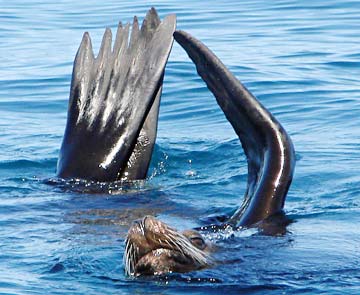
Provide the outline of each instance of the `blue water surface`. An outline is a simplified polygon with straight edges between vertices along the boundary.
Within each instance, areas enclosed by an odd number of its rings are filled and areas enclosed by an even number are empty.
[[[360,38],[360,2],[347,0],[307,1],[283,0],[152,1],[38,0],[0,0],[0,278],[0,294],[360,294]],[[287,234],[278,237],[264,236],[253,229],[210,237],[218,246],[217,259],[222,262],[213,268],[186,274],[132,279],[124,275],[122,259],[125,234],[132,220],[151,214],[179,229],[189,228],[213,222],[215,216],[231,214],[241,203],[246,186],[247,172],[246,160],[237,137],[184,51],[175,43],[167,65],[161,107],[157,142],[147,182],[125,187],[110,187],[95,193],[73,184],[73,188],[46,184],[45,180],[55,176],[56,164],[65,125],[73,59],[84,31],[89,31],[97,51],[105,27],[116,28],[118,21],[131,21],[134,14],[142,18],[151,6],[155,6],[162,18],[169,13],[177,13],[179,28],[189,32],[204,42],[280,121],[292,137],[296,150],[297,160],[296,173],[285,204],[286,215],[294,221],[288,228]]]

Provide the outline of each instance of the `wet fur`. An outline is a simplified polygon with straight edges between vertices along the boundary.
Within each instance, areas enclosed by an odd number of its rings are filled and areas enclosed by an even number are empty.
[[[207,252],[195,246],[185,234],[181,233],[162,222],[150,216],[146,216],[141,221],[135,222],[129,231],[126,240],[124,258],[125,271],[127,275],[154,274],[158,274],[175,271],[178,272],[186,272],[192,270],[203,268],[212,264],[211,258]]]

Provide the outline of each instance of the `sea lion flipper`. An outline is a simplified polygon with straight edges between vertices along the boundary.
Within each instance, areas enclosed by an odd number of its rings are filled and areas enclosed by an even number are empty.
[[[156,134],[157,119],[158,111],[153,111],[149,114],[154,102],[160,99],[164,70],[171,50],[176,23],[176,15],[169,15],[161,22],[153,7],[147,14],[140,29],[136,17],[129,34],[129,25],[123,26],[120,22],[116,36],[114,48],[111,48],[111,32],[108,28],[104,35],[98,56],[94,58],[90,37],[85,33],[74,62],[73,76],[71,86],[67,124],[58,162],[58,176],[65,178],[80,178],[101,181],[111,181],[125,178],[130,180],[134,177],[145,178]],[[152,137],[146,139],[147,148],[134,150],[139,138],[140,130],[144,130],[141,134]],[[145,156],[130,166],[128,160],[135,151],[137,158]],[[151,118],[152,125],[143,124]],[[151,131],[147,128],[154,128],[155,132]],[[154,109],[158,109],[158,101]]]
[[[239,137],[248,161],[248,184],[243,204],[228,221],[231,225],[250,226],[282,210],[287,192],[292,179],[295,163],[294,149],[291,139],[285,130],[266,108],[259,102],[205,45],[184,31],[177,31],[173,34],[175,39],[186,51],[195,64],[199,74],[213,93],[218,103]]]
[[[125,169],[122,174],[122,180],[133,179],[143,179],[146,177],[152,154],[155,142],[157,131],[157,126],[161,95],[162,91],[162,85],[159,89],[155,99],[149,112],[148,113],[145,121],[137,139],[137,141],[133,151],[127,163],[127,167]]]
[[[95,59],[93,52],[92,46],[91,39],[87,31],[86,33],[85,31],[74,61],[72,79],[70,90],[69,104],[68,109],[68,120],[72,122],[76,121],[79,115],[80,109],[82,102],[86,99],[86,95],[88,91],[86,87],[89,87],[89,81],[91,78],[91,70],[93,66]]]

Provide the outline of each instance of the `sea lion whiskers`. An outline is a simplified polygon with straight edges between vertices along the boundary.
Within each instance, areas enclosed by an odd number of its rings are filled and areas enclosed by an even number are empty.
[[[135,270],[135,265],[139,259],[135,248],[132,244],[131,246],[128,253],[127,260],[126,270],[127,274],[134,274]]]
[[[132,268],[132,259],[130,259],[130,254],[132,246],[128,241],[129,240],[126,240],[125,245],[125,251],[123,260],[125,267],[125,272],[128,273]]]
[[[160,234],[163,235],[157,239],[161,239],[161,238],[165,239],[167,243],[166,244],[160,243],[160,247],[161,246],[165,247],[168,242],[174,247],[169,248],[171,249],[176,248],[179,252],[186,256],[190,258],[201,265],[206,265],[211,264],[210,261],[209,255],[200,249],[194,246],[184,234],[179,232],[163,223],[157,220],[150,216],[145,216],[141,223],[145,226],[146,221],[150,221],[149,227],[154,227],[154,230],[150,232],[153,233],[154,237],[149,236],[152,240]]]
[[[204,264],[208,265],[210,263],[210,259],[209,255],[200,249],[196,248],[185,236],[176,232],[170,232],[169,235],[170,236],[172,240],[171,240],[178,250],[185,255],[190,256],[193,260],[202,265]]]
[[[131,243],[130,243],[128,239],[126,239],[125,246],[124,262],[125,268],[125,272],[127,275],[131,275],[134,274],[135,270],[135,265],[138,260],[138,254],[136,250],[134,245]]]

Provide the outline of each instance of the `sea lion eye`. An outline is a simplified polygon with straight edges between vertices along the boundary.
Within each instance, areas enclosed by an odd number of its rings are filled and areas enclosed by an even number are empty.
[[[199,236],[193,236],[189,238],[192,244],[196,247],[202,250],[205,248],[206,244],[203,238]]]

